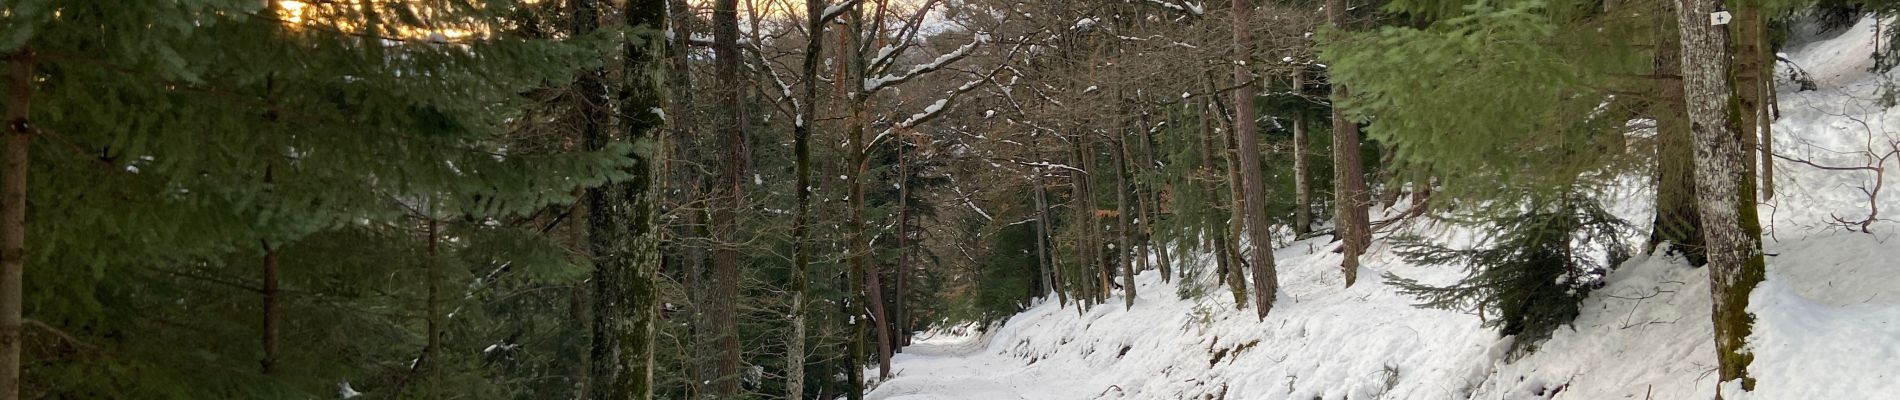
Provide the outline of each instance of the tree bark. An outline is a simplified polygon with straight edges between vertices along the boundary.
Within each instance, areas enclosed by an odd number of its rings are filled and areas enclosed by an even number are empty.
[[[1252,52],[1252,42],[1249,32],[1248,17],[1253,11],[1250,0],[1233,0],[1232,6],[1235,17],[1233,31],[1235,64],[1233,72],[1235,85],[1240,88],[1233,91],[1235,102],[1235,136],[1237,141],[1239,163],[1246,206],[1245,210],[1236,210],[1236,217],[1245,218],[1247,225],[1246,231],[1251,245],[1251,267],[1255,285],[1254,296],[1257,318],[1263,320],[1272,307],[1278,284],[1273,257],[1273,244],[1270,226],[1266,217],[1266,197],[1261,175],[1261,156],[1254,103],[1255,91],[1254,80],[1248,67]]]
[[[1215,147],[1212,142],[1218,138],[1221,143],[1221,167],[1224,172],[1223,179],[1229,182],[1226,205],[1230,212],[1228,222],[1215,228],[1218,238],[1214,241],[1219,276],[1228,286],[1234,298],[1236,309],[1245,309],[1247,305],[1247,288],[1244,277],[1240,271],[1238,251],[1235,238],[1239,230],[1236,226],[1241,219],[1234,215],[1244,208],[1238,203],[1240,199],[1231,183],[1235,181],[1231,134],[1227,134],[1225,112],[1218,99],[1210,96],[1202,109],[1205,147],[1204,161],[1210,169],[1214,166],[1211,157]],[[1218,207],[1221,202],[1216,183],[1208,182],[1206,197]],[[1206,85],[1211,90],[1217,89],[1210,78]]]
[[[1358,124],[1349,120],[1342,109],[1335,107],[1332,112],[1335,191],[1337,210],[1336,233],[1343,241],[1345,252],[1342,264],[1345,287],[1351,287],[1356,281],[1361,256],[1370,242],[1370,224],[1366,213],[1370,201],[1364,177],[1364,169],[1360,153],[1361,139]],[[1346,29],[1345,22],[1347,10],[1346,0],[1326,0],[1326,9],[1328,22],[1337,29]],[[1332,82],[1334,105],[1350,97],[1350,92],[1344,83]]]
[[[1047,291],[1054,292],[1061,306],[1066,306],[1068,302],[1068,295],[1060,283],[1061,275],[1053,257],[1054,250],[1051,246],[1051,237],[1050,216],[1047,198],[1047,189],[1044,183],[1045,172],[1043,168],[1037,167],[1032,170],[1035,175],[1031,178],[1037,215],[1037,239],[1039,263],[1043,270],[1043,274]],[[1043,161],[1040,149],[1040,135],[1031,135],[1031,147],[1036,160]]]
[[[695,144],[701,116],[696,109],[692,75],[690,42],[696,18],[686,0],[668,0],[669,25],[674,33],[668,45],[668,108],[669,139],[666,148],[670,155],[664,162],[668,184],[668,203],[677,219],[665,243],[678,262],[679,279],[686,292],[688,325],[697,333],[706,326],[702,314],[706,289],[704,280],[707,257],[701,239],[705,238],[702,197],[703,179],[695,168],[678,165],[680,161],[695,160]],[[684,372],[689,379],[688,392],[697,397],[706,373],[704,357],[712,352],[711,345],[696,333],[686,340],[688,348],[681,354]]]
[[[622,248],[621,271],[614,276],[597,276],[601,283],[615,286],[620,298],[607,300],[594,299],[604,306],[614,306],[598,312],[615,319],[608,332],[617,348],[610,356],[613,370],[617,370],[619,393],[595,392],[601,398],[645,400],[653,398],[659,312],[657,285],[660,269],[658,208],[664,152],[656,151],[636,157],[631,180],[622,185],[623,218],[621,239],[617,246]],[[632,143],[652,143],[655,149],[664,149],[663,119],[648,110],[659,108],[666,88],[653,67],[668,56],[663,36],[648,34],[640,41],[629,39],[623,46],[623,84],[620,111],[629,116],[622,124],[622,139]],[[652,32],[665,32],[669,15],[664,0],[624,0],[622,14],[625,26],[637,29],[644,27]]]
[[[1730,43],[1733,49],[1733,88],[1740,107],[1738,120],[1744,155],[1745,175],[1748,179],[1758,179],[1760,170],[1757,158],[1761,146],[1758,142],[1761,122],[1760,116],[1765,104],[1761,88],[1766,78],[1763,74],[1764,60],[1761,46],[1766,28],[1766,23],[1759,7],[1747,4],[1735,6],[1731,32],[1736,36]],[[1755,194],[1751,193],[1749,198],[1754,199]]]
[[[0,218],[0,400],[15,400],[19,398],[21,353],[24,255],[26,193],[29,168],[28,146],[33,127],[29,118],[34,62],[30,48],[24,47],[9,57],[9,93],[6,105],[6,139],[5,168],[0,174]]]
[[[1745,370],[1753,356],[1744,346],[1752,328],[1753,316],[1746,310],[1750,294],[1764,278],[1765,264],[1761,250],[1759,218],[1755,208],[1753,177],[1745,175],[1747,154],[1739,147],[1744,139],[1736,124],[1741,111],[1729,81],[1728,35],[1723,26],[1711,25],[1709,16],[1724,5],[1721,0],[1679,0],[1676,15],[1680,30],[1684,85],[1689,120],[1696,144],[1697,202],[1704,224],[1704,234],[1708,249],[1712,302],[1712,317],[1720,382],[1739,381],[1743,391],[1753,390],[1754,381]]]
[[[1774,72],[1772,56],[1773,50],[1764,51],[1769,54],[1770,60],[1766,61],[1768,65],[1763,72],[1767,79],[1760,80],[1761,86],[1759,90],[1763,91],[1764,107],[1759,112],[1760,124],[1759,122],[1760,139],[1759,137],[1761,197],[1762,201],[1772,201],[1775,196],[1775,163],[1772,125],[1776,118],[1772,111],[1773,105],[1777,100],[1774,85]]]
[[[1650,116],[1657,122],[1656,156],[1657,164],[1656,213],[1653,221],[1649,243],[1652,248],[1658,244],[1667,243],[1693,265],[1704,265],[1707,261],[1704,250],[1701,218],[1696,208],[1696,183],[1694,137],[1689,127],[1682,82],[1674,80],[1658,80],[1654,89],[1657,94],[1649,109]],[[1655,57],[1656,73],[1675,75],[1681,71],[1680,49],[1677,38],[1659,38]]]
[[[1115,254],[1123,279],[1123,293],[1125,309],[1132,309],[1137,293],[1134,277],[1136,272],[1131,258],[1134,254],[1131,250],[1131,233],[1129,228],[1128,195],[1130,188],[1127,177],[1126,134],[1122,134],[1115,143],[1116,151],[1116,181],[1117,241]]]
[[[1296,237],[1310,234],[1313,221],[1311,194],[1309,183],[1309,168],[1307,160],[1308,144],[1307,122],[1305,113],[1297,113],[1293,119],[1293,144],[1294,198],[1295,213],[1292,229]],[[1294,91],[1299,94],[1304,94],[1305,82],[1305,71],[1301,69],[1292,73]]]
[[[1098,285],[1096,304],[1105,304],[1108,300],[1113,287],[1113,268],[1108,262],[1109,253],[1104,251],[1103,246],[1106,240],[1102,229],[1104,216],[1099,214],[1100,208],[1092,191],[1083,191],[1083,198],[1086,209],[1095,214],[1086,220],[1088,243],[1095,255],[1091,265],[1095,265]],[[1080,144],[1082,168],[1086,171],[1101,171],[1095,165],[1099,155],[1098,150],[1091,141],[1095,125],[1085,122],[1078,135]],[[1091,50],[1088,64],[1089,68],[1087,81],[1092,87],[1099,82],[1097,73],[1101,62],[1100,54],[1104,47],[1092,35],[1088,46]],[[1089,181],[1087,187],[1092,188],[1095,182]],[[1085,174],[1091,179],[1093,174]],[[1091,121],[1087,117],[1083,121]]]
[[[1172,267],[1167,244],[1158,239],[1156,235],[1162,212],[1161,189],[1153,174],[1142,174],[1145,192],[1149,198],[1146,209],[1148,213],[1143,219],[1142,232],[1145,241],[1154,250],[1156,257],[1155,264],[1158,268],[1164,283],[1172,280]],[[1144,129],[1140,141],[1143,153],[1143,166],[1136,171],[1142,171],[1156,168],[1154,145],[1154,127],[1144,124]]]
[[[1093,234],[1095,215],[1090,193],[1089,176],[1089,163],[1085,161],[1087,133],[1078,134],[1072,145],[1072,163],[1078,169],[1070,171],[1072,187],[1072,208],[1076,211],[1077,221],[1077,253],[1079,262],[1076,269],[1078,278],[1082,285],[1082,297],[1086,304],[1100,303],[1099,292],[1107,290],[1098,281],[1096,271],[1099,259],[1096,254],[1100,250]]]
[[[1135,272],[1147,271],[1151,268],[1148,260],[1151,249],[1147,247],[1145,231],[1148,219],[1145,189],[1137,161],[1134,157],[1134,149],[1130,148],[1131,135],[1138,140],[1143,137],[1136,133],[1124,132],[1118,140],[1118,161],[1127,184],[1121,196],[1134,195],[1126,201],[1133,214],[1128,216],[1124,235],[1129,243],[1124,253],[1132,257]],[[1145,117],[1139,117],[1136,124],[1129,128],[1135,132],[1146,131]]]
[[[848,178],[851,189],[848,223],[851,269],[848,277],[850,288],[845,304],[849,314],[848,321],[851,334],[851,345],[848,374],[853,386],[849,400],[862,400],[864,393],[863,361],[866,357],[867,330],[864,321],[871,317],[869,310],[876,302],[867,286],[875,274],[869,273],[870,251],[864,218],[866,209],[864,180],[868,171],[869,162],[866,133],[867,118],[865,100],[866,94],[859,90],[866,75],[862,36],[865,30],[861,2],[848,12],[847,19],[849,30],[840,33],[846,40],[840,51],[845,57],[843,89],[847,94],[848,114],[846,118],[849,152],[851,156],[851,171]]]
[[[787,339],[786,360],[786,399],[801,400],[804,394],[805,380],[805,344],[809,290],[810,246],[809,242],[810,222],[811,170],[810,151],[811,124],[815,119],[816,105],[817,74],[821,57],[825,25],[821,19],[827,0],[807,0],[806,9],[808,38],[805,56],[801,66],[801,82],[803,86],[795,105],[797,113],[793,131],[796,177],[795,200],[792,240],[794,257],[791,274],[792,290],[790,332]]]
[[[889,302],[889,322],[886,327],[890,332],[890,353],[899,353],[906,340],[905,302],[909,272],[909,249],[912,243],[909,239],[910,232],[909,227],[910,218],[909,207],[910,186],[909,182],[910,174],[906,157],[906,141],[900,137],[892,143],[897,147],[897,155],[899,196],[898,200],[897,243],[899,255],[892,276],[892,298]]]
[[[1775,196],[1775,164],[1772,123],[1777,119],[1778,108],[1775,87],[1775,76],[1776,58],[1775,51],[1768,39],[1767,28],[1768,18],[1761,18],[1762,27],[1757,28],[1763,31],[1755,37],[1759,69],[1756,90],[1760,91],[1761,105],[1757,113],[1760,134],[1759,143],[1761,198],[1765,201],[1771,201]]]
[[[745,168],[745,120],[740,99],[740,66],[743,55],[738,46],[737,0],[716,0],[712,15],[716,79],[727,84],[721,86],[717,93],[721,111],[720,134],[726,141],[719,193],[726,203],[714,209],[712,219],[712,232],[719,242],[713,253],[709,279],[709,298],[706,305],[707,335],[712,340],[713,354],[709,362],[711,366],[707,394],[722,398],[738,396],[740,359],[736,314],[740,278],[737,245],[737,216],[743,205],[743,176]]]

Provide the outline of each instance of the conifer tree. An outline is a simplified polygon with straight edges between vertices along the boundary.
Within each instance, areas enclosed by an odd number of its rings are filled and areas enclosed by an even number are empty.
[[[519,37],[500,28],[517,3],[449,4],[420,13],[409,3],[322,3],[277,13],[267,2],[231,0],[188,3],[9,2],[1,49],[14,67],[7,105],[13,125],[64,145],[6,148],[33,159],[32,175],[0,177],[22,197],[8,200],[9,212],[32,216],[7,237],[33,250],[13,260],[48,267],[16,280],[28,319],[59,335],[22,335],[22,357],[40,364],[16,380],[16,396],[100,398],[149,397],[196,398],[306,397],[335,390],[337,370],[364,384],[390,391],[402,374],[375,373],[362,365],[412,358],[430,340],[465,340],[428,333],[427,320],[455,325],[447,315],[389,321],[369,312],[423,297],[434,279],[383,282],[366,272],[385,265],[313,254],[317,249],[356,246],[365,253],[421,258],[425,244],[416,240],[377,246],[425,201],[432,211],[496,225],[459,235],[498,233],[517,218],[572,201],[578,189],[626,178],[630,146],[615,143],[593,151],[547,154],[511,145],[508,131],[534,102],[520,95],[549,82],[563,82],[594,57],[598,37],[576,37],[567,42]],[[426,378],[440,381],[487,373],[479,367],[438,369],[432,360]],[[324,326],[364,333],[355,341],[337,341]],[[500,260],[528,270],[543,266],[510,256]],[[275,352],[253,344],[261,336],[283,343]],[[256,299],[272,285],[278,287],[267,310]],[[544,249],[545,242],[520,241],[513,250]],[[439,255],[467,248],[438,248]],[[270,359],[268,376],[258,367]]]

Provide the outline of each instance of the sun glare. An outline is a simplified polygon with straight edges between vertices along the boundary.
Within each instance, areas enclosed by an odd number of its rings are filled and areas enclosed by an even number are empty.
[[[311,25],[329,25],[333,28],[343,30],[354,30],[363,27],[357,21],[361,15],[361,3],[349,2],[342,2],[323,4],[314,4],[296,0],[277,0],[280,18],[294,28]],[[387,32],[379,33],[403,39],[447,40],[451,41],[474,36],[483,30],[478,22],[464,21],[441,21],[426,26],[396,26],[393,33]],[[529,4],[538,0],[528,0]],[[411,0],[392,0],[396,1],[413,1]]]
[[[284,0],[279,3],[280,9],[285,20],[291,23],[301,23],[303,20],[303,14],[308,5],[300,1],[290,0]]]

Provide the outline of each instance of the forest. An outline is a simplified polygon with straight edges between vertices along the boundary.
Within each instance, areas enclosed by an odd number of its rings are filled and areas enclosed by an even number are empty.
[[[1900,168],[1900,35],[1888,0],[0,0],[0,59],[6,66],[0,178],[0,399],[1304,399],[1880,398],[1900,390],[1900,256],[1889,167]]]

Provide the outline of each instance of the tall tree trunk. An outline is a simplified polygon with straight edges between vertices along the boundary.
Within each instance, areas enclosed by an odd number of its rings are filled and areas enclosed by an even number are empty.
[[[612,285],[615,299],[598,299],[597,314],[613,319],[603,335],[614,345],[608,360],[615,371],[617,392],[595,391],[600,398],[645,400],[654,398],[654,365],[659,315],[657,285],[660,271],[658,207],[664,153],[654,152],[637,158],[629,181],[621,185],[622,202],[620,243],[622,260],[616,261],[623,269],[610,276],[596,276],[597,285]],[[622,48],[624,81],[620,94],[620,110],[633,110],[622,123],[622,138],[631,143],[651,143],[653,148],[664,148],[665,136],[660,129],[665,122],[655,113],[638,111],[659,109],[666,88],[655,66],[668,56],[662,34],[630,36]],[[668,14],[664,0],[624,0],[622,14],[625,26],[635,29],[647,29],[649,33],[667,31]]]
[[[1657,125],[1656,159],[1657,163],[1656,213],[1652,225],[1649,246],[1667,243],[1693,265],[1702,265],[1708,262],[1704,251],[1701,217],[1697,210],[1694,134],[1690,130],[1682,83],[1676,80],[1656,80],[1655,94],[1648,112]],[[1656,74],[1677,75],[1682,70],[1677,35],[1659,35],[1655,58]],[[1666,25],[1675,25],[1672,18]],[[1669,29],[1661,33],[1675,33]]]
[[[1037,167],[1032,170],[1035,175],[1031,180],[1033,187],[1037,217],[1037,239],[1039,263],[1043,270],[1043,278],[1046,283],[1047,290],[1055,293],[1061,306],[1066,306],[1068,301],[1066,289],[1061,285],[1059,269],[1054,263],[1051,239],[1050,215],[1047,197],[1047,189],[1044,183],[1045,173],[1043,168]],[[1036,160],[1043,161],[1040,149],[1040,135],[1031,134],[1031,147]]]
[[[726,204],[714,208],[712,219],[712,232],[718,243],[713,255],[705,317],[709,320],[707,336],[711,337],[714,353],[708,362],[712,365],[707,394],[721,398],[738,396],[740,356],[736,322],[736,311],[739,281],[737,216],[743,205],[743,177],[745,166],[745,117],[740,99],[740,69],[742,54],[738,46],[737,0],[716,0],[714,4],[712,19],[714,35],[715,71],[716,79],[724,83],[717,93],[721,111],[719,128],[726,143],[719,192]]]
[[[1731,30],[1735,37],[1730,43],[1733,51],[1732,86],[1740,108],[1738,122],[1744,155],[1745,175],[1749,180],[1758,179],[1760,170],[1757,158],[1760,146],[1758,142],[1761,122],[1760,116],[1765,104],[1761,88],[1767,77],[1763,73],[1764,61],[1762,45],[1766,23],[1759,7],[1752,4],[1742,4],[1735,7]],[[1751,193],[1749,199],[1755,199],[1755,194]]]
[[[857,228],[860,238],[855,245],[863,247],[861,252],[856,255],[864,282],[864,303],[869,309],[868,319],[871,325],[867,328],[874,337],[876,354],[880,380],[888,378],[890,374],[891,340],[888,327],[888,316],[881,279],[883,272],[880,263],[875,261],[865,230],[864,215],[867,204],[864,181],[869,178],[870,149],[873,145],[864,138],[869,120],[866,113],[870,93],[857,90],[857,95],[851,98],[852,106],[854,138],[858,140],[853,147],[858,159],[856,175],[853,179],[854,193],[852,197],[855,205],[853,218],[859,220]],[[852,14],[853,21],[858,21],[852,30],[852,43],[849,47],[850,82],[862,82],[868,77],[862,36],[866,34],[861,14]],[[871,22],[870,34],[878,35],[882,28],[884,7],[880,3],[878,12]],[[858,85],[848,85],[855,90]]]
[[[1148,218],[1146,190],[1140,172],[1139,161],[1135,159],[1134,150],[1130,146],[1131,134],[1136,141],[1143,137],[1138,132],[1148,130],[1144,115],[1130,128],[1136,133],[1124,132],[1118,140],[1118,161],[1127,184],[1124,188],[1123,196],[1133,194],[1132,198],[1125,199],[1133,214],[1128,216],[1124,236],[1128,237],[1129,247],[1123,252],[1130,256],[1137,273],[1150,270],[1149,256],[1151,248],[1147,247],[1145,236]]]
[[[909,238],[910,233],[909,226],[910,219],[909,206],[910,187],[909,182],[910,174],[906,157],[906,141],[901,135],[893,143],[897,148],[898,179],[899,193],[898,201],[897,242],[899,255],[892,276],[892,297],[889,311],[890,321],[887,325],[891,339],[889,353],[899,353],[907,340],[905,300],[907,296],[907,285],[909,278],[909,248],[913,245]]]
[[[1072,187],[1072,207],[1076,212],[1077,259],[1078,258],[1076,281],[1081,282],[1084,306],[1101,302],[1097,293],[1106,289],[1098,284],[1096,271],[1099,259],[1096,254],[1100,250],[1092,233],[1095,222],[1094,208],[1090,199],[1089,171],[1085,149],[1087,133],[1079,134],[1072,143],[1072,164],[1078,169],[1070,171]]]
[[[1091,261],[1094,275],[1097,280],[1096,304],[1104,304],[1109,300],[1114,285],[1113,281],[1114,267],[1110,263],[1114,256],[1112,252],[1107,251],[1107,238],[1103,228],[1107,215],[1102,214],[1100,206],[1092,190],[1096,182],[1092,181],[1093,173],[1099,173],[1102,169],[1097,167],[1095,163],[1099,155],[1095,146],[1090,140],[1092,131],[1080,134],[1083,152],[1081,162],[1084,170],[1092,172],[1085,175],[1086,186],[1090,191],[1083,192],[1083,200],[1086,208],[1091,214],[1087,220],[1086,241],[1094,257]]]
[[[690,43],[696,18],[687,0],[667,0],[670,23],[673,34],[668,45],[668,86],[669,108],[666,113],[669,124],[668,156],[664,164],[668,181],[667,201],[678,221],[674,223],[665,244],[678,261],[679,280],[687,293],[687,323],[695,332],[686,341],[688,348],[681,355],[684,372],[692,384],[686,385],[690,394],[697,397],[707,374],[704,358],[713,352],[710,342],[698,333],[707,325],[704,320],[706,252],[702,239],[708,236],[704,230],[703,178],[696,168],[687,166],[686,162],[696,159],[695,142],[698,138],[701,114],[696,108],[691,67],[692,52]]]
[[[1759,137],[1761,197],[1762,201],[1772,201],[1775,196],[1775,164],[1772,123],[1777,119],[1773,110],[1777,101],[1774,84],[1774,75],[1773,50],[1767,48],[1766,39],[1763,39],[1765,52],[1769,54],[1763,73],[1767,78],[1760,81],[1764,107],[1760,110]]]
[[[589,299],[594,300],[591,327],[594,341],[589,352],[591,386],[589,391],[595,398],[622,390],[610,360],[613,344],[602,335],[609,310],[603,308],[606,299],[617,295],[603,290],[604,275],[611,276],[619,269],[615,263],[620,259],[614,246],[620,224],[616,214],[618,210],[611,204],[612,183],[587,189],[583,197],[587,219],[587,241],[593,267],[593,292]],[[574,90],[578,95],[575,112],[584,150],[595,151],[605,148],[609,140],[607,129],[610,108],[604,70],[596,68],[582,71],[574,83]],[[574,0],[569,2],[569,34],[576,36],[589,35],[597,29],[601,12],[599,3],[594,0]]]
[[[1241,199],[1236,195],[1233,184],[1229,184],[1226,205],[1230,212],[1229,222],[1215,228],[1218,237],[1215,241],[1215,250],[1219,276],[1229,287],[1237,309],[1245,309],[1247,304],[1247,288],[1240,266],[1235,237],[1239,234],[1236,226],[1241,219],[1233,215],[1243,208],[1236,203]],[[1213,168],[1214,139],[1220,140],[1221,167],[1224,174],[1222,180],[1230,183],[1235,181],[1233,164],[1231,135],[1227,134],[1225,113],[1216,97],[1210,96],[1202,109],[1203,129],[1206,150],[1203,154],[1203,161],[1209,169]],[[1207,186],[1206,196],[1217,209],[1221,204],[1216,182],[1210,181]],[[1211,91],[1217,89],[1210,78],[1205,85]]]
[[[1746,311],[1750,294],[1764,278],[1765,264],[1761,250],[1759,218],[1755,207],[1753,177],[1745,175],[1745,161],[1750,155],[1740,148],[1743,132],[1737,131],[1736,120],[1740,111],[1729,80],[1728,35],[1724,27],[1710,24],[1709,16],[1724,5],[1721,0],[1679,0],[1676,16],[1680,29],[1684,85],[1689,121],[1696,143],[1697,201],[1708,251],[1712,301],[1712,314],[1719,380],[1725,382],[1739,380],[1743,391],[1753,390],[1754,381],[1745,370],[1753,357],[1744,344],[1752,329],[1753,316]]]
[[[1156,236],[1162,212],[1161,187],[1152,173],[1142,173],[1145,192],[1147,196],[1147,215],[1143,217],[1142,230],[1143,238],[1156,254],[1156,264],[1164,282],[1170,282],[1172,278],[1171,263],[1167,245],[1160,240]],[[1136,171],[1145,171],[1156,168],[1154,145],[1154,132],[1155,128],[1144,123],[1144,129],[1140,139],[1143,155],[1143,166]]]
[[[1128,138],[1125,134],[1122,140],[1122,159],[1125,173],[1129,175],[1128,179],[1129,185],[1125,190],[1129,191],[1133,196],[1127,200],[1133,213],[1129,218],[1126,234],[1129,238],[1130,246],[1129,250],[1137,272],[1146,271],[1151,269],[1148,255],[1152,253],[1152,248],[1147,244],[1146,236],[1148,217],[1148,207],[1145,186],[1142,182],[1139,166],[1128,146]]]
[[[1235,85],[1240,87],[1233,92],[1235,100],[1235,133],[1243,189],[1246,200],[1246,209],[1237,211],[1235,216],[1245,218],[1251,249],[1251,266],[1255,287],[1254,294],[1257,318],[1263,320],[1272,308],[1278,285],[1273,256],[1273,245],[1271,228],[1266,217],[1266,197],[1261,172],[1261,155],[1254,104],[1255,88],[1251,74],[1247,68],[1252,52],[1248,21],[1253,9],[1250,0],[1233,0],[1232,5],[1235,16],[1233,31],[1235,64],[1233,72]]]
[[[1364,169],[1360,154],[1361,142],[1359,126],[1346,117],[1344,110],[1334,107],[1332,115],[1336,205],[1338,209],[1336,232],[1338,237],[1342,238],[1345,252],[1342,264],[1345,286],[1350,287],[1355,283],[1360,263],[1359,257],[1364,253],[1370,241],[1370,224],[1366,213],[1370,201],[1364,177]],[[1346,29],[1345,20],[1348,9],[1345,0],[1326,0],[1326,9],[1328,22],[1337,29]],[[1344,83],[1332,82],[1334,105],[1350,97],[1350,92]]]
[[[1247,234],[1246,225],[1246,211],[1250,205],[1246,202],[1244,186],[1238,164],[1239,152],[1238,142],[1231,122],[1223,137],[1225,144],[1224,166],[1226,174],[1228,207],[1229,215],[1227,220],[1225,240],[1231,262],[1228,278],[1234,287],[1245,287],[1245,281],[1252,264],[1247,257],[1251,255],[1242,244],[1243,237]],[[1239,304],[1245,304],[1247,300],[1241,299]],[[1256,287],[1252,289],[1257,291],[1262,288]]]
[[[1105,304],[1108,300],[1114,284],[1112,278],[1114,268],[1109,262],[1113,253],[1103,251],[1107,239],[1102,231],[1105,215],[1102,215],[1096,198],[1091,191],[1084,191],[1083,196],[1084,203],[1093,215],[1087,219],[1087,229],[1085,233],[1089,239],[1087,242],[1096,256],[1091,262],[1096,267],[1099,289],[1097,293],[1096,304]],[[1078,136],[1081,147],[1081,163],[1084,170],[1093,172],[1102,171],[1094,165],[1099,157],[1099,151],[1091,141],[1093,134],[1099,132],[1095,129],[1094,118],[1085,118]],[[1098,73],[1103,47],[1094,37],[1090,35],[1087,83],[1092,87],[1099,82]],[[1096,182],[1089,181],[1087,187],[1092,188]],[[1093,174],[1085,174],[1089,180],[1093,178]]]
[[[1116,198],[1117,228],[1116,259],[1123,277],[1123,290],[1125,309],[1132,309],[1137,293],[1134,277],[1136,272],[1131,257],[1135,255],[1131,248],[1130,216],[1128,210],[1128,193],[1130,188],[1127,176],[1126,136],[1125,132],[1115,143],[1116,151]]]
[[[1313,221],[1311,194],[1309,182],[1309,168],[1307,159],[1308,145],[1307,119],[1305,113],[1296,113],[1293,120],[1293,143],[1294,199],[1295,213],[1292,229],[1297,238],[1311,233]],[[1296,94],[1305,94],[1305,69],[1296,69],[1292,76],[1293,87]]]
[[[1759,68],[1756,90],[1760,91],[1761,104],[1757,113],[1760,134],[1759,143],[1761,198],[1765,201],[1772,200],[1775,195],[1775,186],[1773,134],[1772,124],[1778,117],[1778,108],[1775,81],[1776,55],[1768,35],[1768,18],[1760,18],[1759,34],[1755,35],[1757,61]]]
[[[811,124],[815,119],[816,107],[817,74],[821,57],[825,25],[822,19],[827,0],[807,0],[806,9],[808,38],[805,56],[801,66],[801,79],[802,89],[794,105],[798,114],[795,120],[793,133],[796,176],[794,219],[792,237],[794,259],[791,273],[792,291],[790,331],[786,348],[786,399],[801,400],[804,394],[805,380],[805,346],[808,314],[810,250],[809,236],[810,228],[811,162],[810,150]]]
[[[1247,233],[1247,211],[1252,205],[1247,201],[1240,163],[1241,152],[1237,135],[1239,117],[1237,113],[1234,119],[1229,122],[1224,137],[1225,143],[1224,164],[1226,175],[1229,215],[1225,239],[1232,261],[1228,276],[1230,283],[1237,287],[1244,287],[1247,275],[1254,263],[1249,260],[1250,253],[1246,252],[1242,242]],[[1252,291],[1264,290],[1256,284]],[[1224,110],[1217,115],[1228,115]],[[1246,300],[1236,300],[1243,304]]]
[[[849,287],[845,304],[849,314],[848,319],[851,345],[848,372],[853,388],[849,395],[851,400],[862,400],[864,392],[863,362],[866,358],[866,322],[871,316],[867,310],[874,302],[867,287],[874,274],[869,273],[870,249],[866,233],[864,187],[869,162],[866,133],[867,118],[864,99],[867,95],[859,89],[866,75],[862,36],[865,31],[861,3],[853,5],[847,16],[848,29],[840,33],[846,40],[840,51],[846,60],[843,64],[845,75],[843,90],[847,92],[848,113],[846,120],[851,169],[848,175],[850,188],[850,204],[847,219],[851,269],[848,275]]]

